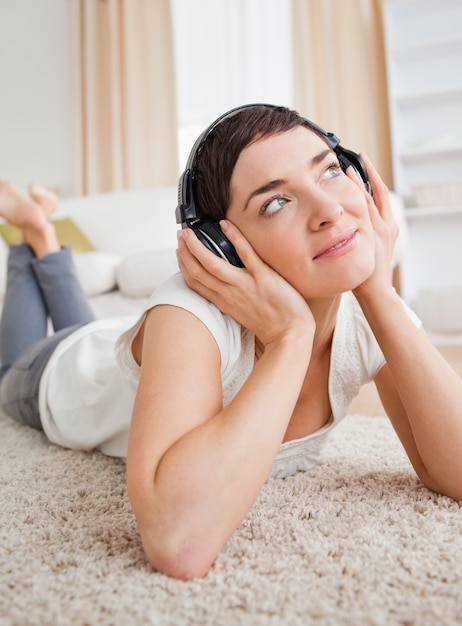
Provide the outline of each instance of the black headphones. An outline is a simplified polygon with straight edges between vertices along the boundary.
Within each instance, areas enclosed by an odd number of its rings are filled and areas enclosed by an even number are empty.
[[[193,186],[195,165],[197,156],[200,152],[206,139],[221,122],[248,108],[260,106],[277,108],[275,105],[260,104],[256,103],[237,107],[232,109],[215,120],[198,138],[193,146],[184,171],[179,179],[178,196],[178,205],[175,212],[176,222],[184,228],[191,228],[199,239],[209,250],[237,267],[244,267],[234,247],[224,234],[217,221],[209,219],[201,219],[197,217]],[[341,146],[339,138],[332,133],[325,131],[317,125],[304,117],[308,126],[318,132],[326,141],[330,147],[336,154],[343,172],[351,165],[360,179],[369,191],[370,189],[366,168],[360,156],[356,153]]]

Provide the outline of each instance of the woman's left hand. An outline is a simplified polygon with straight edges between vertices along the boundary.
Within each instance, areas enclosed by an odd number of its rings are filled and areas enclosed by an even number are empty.
[[[365,154],[361,153],[361,157],[365,163],[373,195],[369,193],[363,188],[369,211],[369,215],[376,238],[375,268],[371,276],[353,291],[356,297],[362,297],[378,289],[389,288],[392,283],[392,264],[393,252],[398,234],[398,226],[391,208],[388,189],[369,159]],[[347,170],[347,175],[360,184],[354,172]]]

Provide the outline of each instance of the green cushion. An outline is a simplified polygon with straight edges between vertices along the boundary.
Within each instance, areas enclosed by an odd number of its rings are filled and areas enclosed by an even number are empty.
[[[63,218],[61,219],[51,220],[55,227],[58,240],[61,246],[70,246],[75,254],[79,254],[96,250],[93,245],[71,218]],[[5,223],[0,225],[0,234],[9,245],[17,245],[20,241],[20,231],[15,227],[9,224]]]

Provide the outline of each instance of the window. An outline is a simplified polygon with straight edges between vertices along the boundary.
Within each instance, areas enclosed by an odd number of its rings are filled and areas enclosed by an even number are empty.
[[[177,102],[178,110],[180,168],[185,163],[193,143],[202,130],[221,114],[233,107],[252,102],[263,102],[293,106],[291,22],[290,0],[172,0],[172,12],[175,49]]]

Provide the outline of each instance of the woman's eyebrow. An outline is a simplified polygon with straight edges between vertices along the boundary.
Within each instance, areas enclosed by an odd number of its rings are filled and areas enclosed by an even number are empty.
[[[249,196],[244,206],[243,210],[246,210],[251,200],[255,197],[263,194],[273,190],[285,184],[285,179],[276,179],[265,184],[253,191]],[[332,149],[328,148],[313,157],[310,162],[310,166],[314,166],[324,161],[324,160],[328,155],[335,154]]]
[[[244,206],[244,211],[247,209],[248,205],[253,198],[257,196],[268,192],[273,190],[278,187],[285,184],[285,179],[278,179],[265,184],[258,188],[251,193],[246,202]]]
[[[335,155],[335,153],[332,149],[328,148],[320,153],[314,156],[311,161],[311,165],[316,165],[320,163],[329,155]]]

